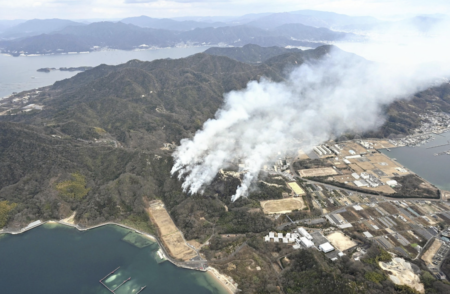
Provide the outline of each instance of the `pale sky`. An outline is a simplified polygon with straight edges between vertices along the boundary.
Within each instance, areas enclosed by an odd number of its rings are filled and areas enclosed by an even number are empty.
[[[166,17],[195,16],[238,16],[250,13],[273,12],[285,12],[304,9],[309,9],[329,11],[351,15],[369,15],[381,18],[403,15],[432,14],[437,13],[450,14],[450,0],[289,0],[174,0],[170,1],[158,0],[0,0],[0,19],[18,19],[49,18],[80,19],[113,18],[120,18],[143,15],[160,18]]]

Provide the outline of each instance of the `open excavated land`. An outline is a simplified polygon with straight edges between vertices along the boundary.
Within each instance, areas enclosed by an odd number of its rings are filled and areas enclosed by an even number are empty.
[[[351,248],[355,247],[357,244],[353,241],[347,236],[346,236],[341,232],[335,232],[327,236],[327,238],[331,243],[332,245],[342,252]]]
[[[421,293],[425,293],[424,285],[420,281],[420,277],[414,273],[410,263],[401,258],[393,258],[391,262],[386,263],[382,262],[379,262],[380,267],[384,270],[390,272],[389,276],[392,281],[396,284],[401,285],[406,285],[412,288]]]
[[[299,198],[290,198],[275,200],[261,201],[260,203],[263,210],[265,214],[272,214],[289,213],[293,211],[294,210],[301,210],[306,207],[302,198],[298,197]]]
[[[298,150],[298,158],[301,160],[309,159],[309,156],[302,150]]]
[[[165,246],[168,250],[171,256],[177,259],[185,261],[189,260],[197,256],[197,253],[191,248],[187,245],[181,233],[176,226],[172,220],[170,216],[166,210],[164,205],[160,199],[151,203],[148,209],[149,214],[152,221],[157,227],[162,241]]]
[[[436,239],[435,239],[427,251],[422,255],[421,259],[427,263],[428,264],[432,264],[432,259],[433,257],[439,249],[441,247],[442,243],[440,240]]]
[[[336,170],[330,167],[327,167],[323,168],[319,168],[307,169],[303,169],[298,171],[301,177],[318,177],[325,176],[334,175],[338,174]]]

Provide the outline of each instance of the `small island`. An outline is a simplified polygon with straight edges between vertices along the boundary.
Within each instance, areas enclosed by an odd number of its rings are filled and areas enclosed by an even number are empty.
[[[91,66],[82,66],[78,67],[62,67],[58,69],[59,68],[41,68],[36,71],[40,72],[44,72],[49,73],[49,72],[57,70],[62,71],[85,71],[90,69],[94,67]]]

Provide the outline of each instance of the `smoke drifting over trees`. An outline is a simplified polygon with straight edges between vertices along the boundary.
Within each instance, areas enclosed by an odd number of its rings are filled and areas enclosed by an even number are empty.
[[[382,108],[398,99],[405,99],[417,92],[444,81],[442,77],[447,76],[450,70],[445,70],[443,66],[419,66],[409,67],[372,63],[357,56],[334,48],[322,60],[306,62],[293,70],[284,82],[276,83],[265,79],[250,82],[244,90],[226,93],[223,107],[217,111],[214,119],[208,120],[192,139],[183,139],[174,154],[175,162],[171,174],[178,174],[179,179],[183,180],[183,189],[190,193],[202,193],[205,186],[211,182],[220,170],[238,162],[245,164],[246,172],[241,183],[232,199],[233,201],[247,194],[249,189],[257,178],[262,166],[282,152],[288,150],[295,141],[296,146],[306,151],[328,139],[349,132],[363,132],[375,129],[384,123]]]

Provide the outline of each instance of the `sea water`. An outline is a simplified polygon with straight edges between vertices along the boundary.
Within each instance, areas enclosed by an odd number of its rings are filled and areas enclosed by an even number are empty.
[[[436,156],[435,154],[441,153],[450,150],[450,145],[446,145],[450,140],[450,132],[449,132],[437,135],[434,135],[435,139],[419,147],[403,147],[393,148],[388,151],[385,149],[379,150],[384,154],[391,158],[395,158],[398,162],[415,173],[436,186],[441,189],[450,191],[450,155],[440,155]],[[440,147],[430,148],[440,145],[445,145]]]
[[[133,245],[134,238],[125,238],[135,232],[117,226],[109,225],[86,231],[80,231],[74,228],[56,224],[47,224],[18,235],[3,235],[0,239],[0,293],[32,293],[59,294],[63,293],[72,294],[106,294],[110,293],[99,281],[116,268],[120,267],[115,273],[103,281],[112,290],[128,278],[132,278],[117,290],[116,294],[129,294],[136,293],[144,286],[148,286],[140,293],[163,294],[193,293],[197,294],[226,293],[225,289],[209,275],[203,272],[179,268],[168,261],[158,264],[154,256],[155,251],[159,249],[158,243],[150,241],[145,245],[141,240],[138,246]]]
[[[84,66],[97,66],[101,64],[115,65],[127,62],[132,59],[136,59],[144,61],[151,61],[156,59],[171,58],[173,59],[186,57],[204,51],[209,47],[188,47],[184,48],[169,48],[134,51],[113,50],[93,52],[91,53],[48,55],[14,57],[7,55],[0,55],[0,99],[13,93],[50,85],[57,81],[72,77],[80,72],[52,71],[48,73],[42,72],[37,72],[38,69],[43,68],[77,67]]]

